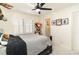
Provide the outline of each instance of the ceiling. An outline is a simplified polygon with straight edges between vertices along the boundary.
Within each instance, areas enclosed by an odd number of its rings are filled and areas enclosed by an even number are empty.
[[[35,11],[32,11],[32,8],[33,10],[36,5],[36,3],[12,3],[11,5],[15,6],[11,9],[14,11],[26,13],[37,15],[39,14]],[[53,8],[52,9],[53,12],[59,10],[60,10],[67,7],[74,5],[76,5],[76,3],[46,3],[43,7],[49,8]],[[41,11],[41,14],[45,14],[50,12],[52,11],[43,10],[45,11]]]

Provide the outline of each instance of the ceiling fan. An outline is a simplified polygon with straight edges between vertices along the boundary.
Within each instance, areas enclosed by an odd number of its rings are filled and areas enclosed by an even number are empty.
[[[9,4],[5,3],[0,3],[0,5],[8,9],[14,8],[13,7],[13,6]],[[0,10],[0,20],[6,21],[8,20],[4,17],[4,13],[3,15],[1,8]]]
[[[42,7],[46,4],[44,3],[36,3],[38,4],[34,7],[36,8],[31,10],[35,10],[40,14],[41,14],[41,10],[52,10],[52,8],[44,8]]]
[[[13,7],[13,6],[7,3],[0,3],[0,5],[8,9],[14,8]]]

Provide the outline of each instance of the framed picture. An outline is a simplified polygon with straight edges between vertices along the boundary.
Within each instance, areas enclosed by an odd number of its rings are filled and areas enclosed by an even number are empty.
[[[62,19],[56,19],[56,24],[57,26],[61,26],[62,24]]]
[[[56,25],[56,20],[52,20],[52,25]]]
[[[66,25],[69,24],[69,18],[63,18],[62,21],[62,25]]]

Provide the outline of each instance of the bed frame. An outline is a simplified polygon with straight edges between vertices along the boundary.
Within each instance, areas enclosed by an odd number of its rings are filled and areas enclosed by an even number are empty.
[[[37,55],[50,55],[48,54],[52,53],[52,45],[50,46],[46,46],[48,47]],[[49,37],[52,42],[52,36]]]

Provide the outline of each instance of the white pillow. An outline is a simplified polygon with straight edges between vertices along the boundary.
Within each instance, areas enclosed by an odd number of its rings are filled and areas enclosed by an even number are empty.
[[[8,42],[6,41],[1,41],[1,45],[3,45],[3,46],[8,44]]]
[[[8,42],[6,41],[2,41],[3,33],[0,38],[0,42],[2,46],[3,44],[3,46],[8,44]]]
[[[2,41],[3,33],[0,38],[0,43]]]

